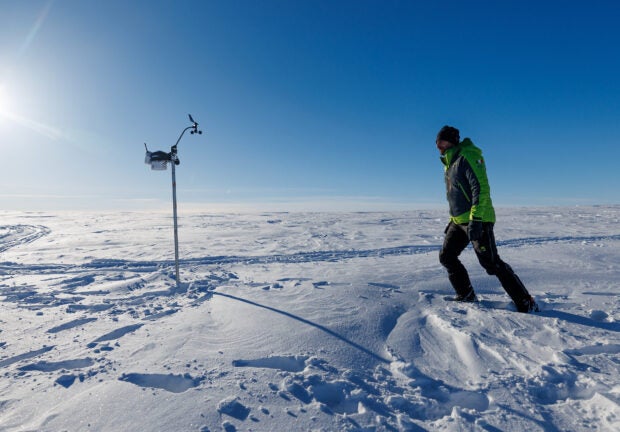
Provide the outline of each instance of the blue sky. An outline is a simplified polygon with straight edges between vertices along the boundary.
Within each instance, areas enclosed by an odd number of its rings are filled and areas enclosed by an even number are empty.
[[[620,7],[616,1],[565,2],[547,1],[296,1],[282,0],[162,1],[0,0],[0,141],[4,162],[0,180],[2,209],[19,210],[151,209],[170,206],[170,172],[154,172],[143,164],[145,141],[151,150],[170,150],[192,113],[205,133],[185,136],[179,145],[178,189],[179,209],[363,210],[404,209],[446,205],[442,170],[434,144],[437,131],[446,123],[457,127],[484,150],[495,206],[619,204],[620,122],[620,32],[617,25]]]

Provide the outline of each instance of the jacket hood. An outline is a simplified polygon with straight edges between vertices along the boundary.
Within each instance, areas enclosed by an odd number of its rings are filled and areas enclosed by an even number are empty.
[[[465,138],[457,145],[447,150],[445,154],[440,157],[445,166],[449,166],[459,155],[463,155],[469,160],[477,160],[481,158],[483,152],[479,148],[474,145],[473,141],[469,138]]]
[[[474,145],[474,144],[470,138],[465,138],[464,140],[460,142],[458,146],[454,147],[462,151],[463,152],[469,152],[467,153],[473,152],[481,154],[481,149],[480,149]]]

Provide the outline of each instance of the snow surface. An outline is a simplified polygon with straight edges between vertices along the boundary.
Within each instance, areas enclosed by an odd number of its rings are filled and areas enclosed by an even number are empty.
[[[620,206],[595,207],[501,209],[498,213],[497,235],[501,256],[513,267],[543,308],[538,314],[517,314],[495,278],[485,274],[470,248],[462,255],[482,302],[476,305],[447,302],[444,297],[452,294],[445,272],[437,261],[447,216],[440,210],[391,213],[346,213],[191,214],[180,217],[181,290],[173,279],[171,216],[157,213],[0,213],[0,431],[279,431],[288,430],[469,431],[620,431],[620,266]]]

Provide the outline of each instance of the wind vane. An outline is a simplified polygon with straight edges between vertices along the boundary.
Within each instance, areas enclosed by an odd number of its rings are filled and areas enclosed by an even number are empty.
[[[177,210],[176,187],[176,181],[175,166],[180,164],[177,153],[177,147],[186,130],[191,130],[190,134],[202,134],[202,131],[198,129],[198,124],[189,113],[189,119],[192,125],[185,128],[181,133],[177,141],[171,148],[170,152],[158,151],[153,152],[149,151],[145,142],[146,153],[145,158],[145,163],[151,166],[151,170],[166,170],[169,162],[171,166],[172,178],[173,206],[174,234],[175,262],[175,273],[177,289],[180,288],[179,263],[178,233]]]

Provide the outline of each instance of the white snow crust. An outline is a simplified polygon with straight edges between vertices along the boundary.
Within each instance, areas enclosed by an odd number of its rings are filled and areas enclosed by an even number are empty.
[[[50,213],[3,212],[0,233],[0,431],[462,431],[620,431],[620,206],[583,207],[499,209],[496,230],[500,254],[516,271],[543,309],[538,314],[518,314],[496,279],[480,268],[470,247],[461,255],[482,302],[468,305],[444,300],[453,293],[438,259],[446,218],[444,211],[344,213],[182,214],[180,220],[181,286],[174,281],[171,216],[163,213]]]

